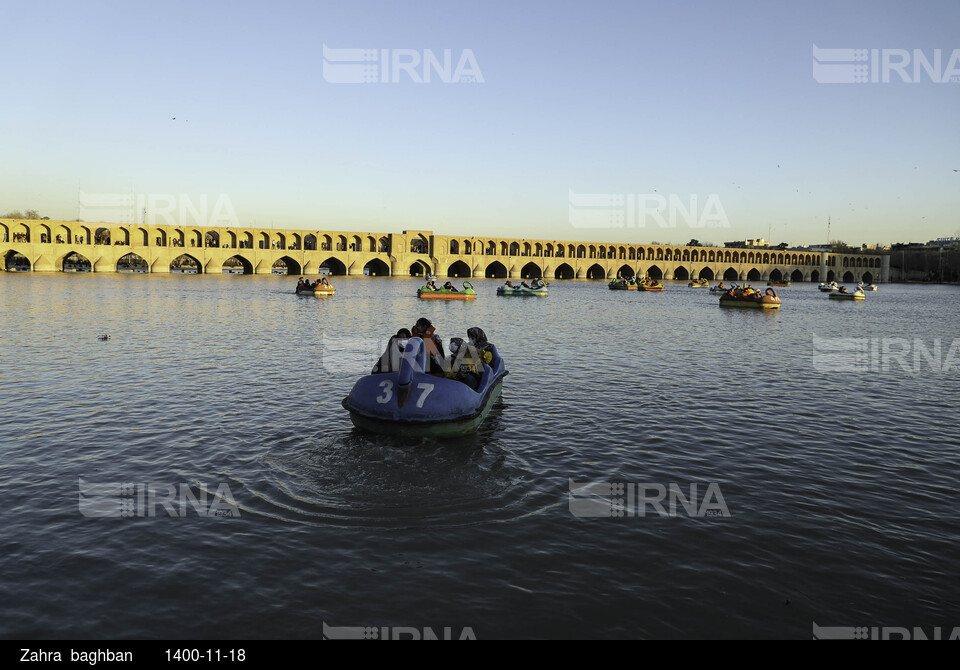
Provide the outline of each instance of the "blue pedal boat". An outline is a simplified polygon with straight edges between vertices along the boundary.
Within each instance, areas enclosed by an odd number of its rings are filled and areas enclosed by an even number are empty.
[[[421,337],[407,339],[397,372],[372,373],[358,380],[349,394],[340,404],[350,413],[354,425],[361,430],[384,434],[438,437],[454,437],[475,432],[486,418],[496,398],[500,395],[503,379],[507,373],[504,363],[494,345],[488,345],[493,356],[489,364],[483,364],[480,380],[476,391],[462,381],[426,374],[426,349]]]

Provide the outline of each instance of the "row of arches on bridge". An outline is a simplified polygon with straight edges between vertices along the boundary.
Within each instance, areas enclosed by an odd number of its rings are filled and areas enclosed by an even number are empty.
[[[735,268],[729,267],[721,273],[724,280],[744,279],[753,281],[789,279],[796,282],[804,281],[805,275],[799,268],[792,271],[775,269],[765,276],[756,268],[752,268],[743,275]],[[470,278],[482,276],[489,278],[508,278],[510,272],[501,262],[493,261],[481,270],[474,271],[464,261],[456,261],[447,268],[447,276],[455,278]],[[598,264],[579,270],[566,263],[562,263],[550,272],[552,279],[583,279],[606,280],[614,276]],[[92,272],[92,263],[84,256],[76,251],[63,255],[55,265],[55,269],[67,272]],[[119,259],[113,268],[98,268],[99,271],[138,272],[151,272],[149,263],[136,253],[129,253]],[[199,274],[205,271],[201,262],[189,254],[182,254],[173,260],[166,269],[172,272]],[[251,274],[255,271],[252,262],[240,254],[226,259],[220,268],[221,272],[232,274]],[[721,278],[721,274],[708,267],[692,272],[684,266],[673,268],[673,279],[682,280],[697,278],[712,280]],[[300,275],[306,270],[298,261],[288,256],[284,256],[273,262],[272,271],[279,274]],[[15,251],[9,251],[3,258],[5,269],[9,271],[31,271],[32,265],[26,257]],[[363,273],[372,276],[391,276],[390,265],[379,259],[373,259],[364,266]],[[317,270],[322,269],[332,275],[343,275],[348,272],[344,263],[332,256],[319,265]],[[856,275],[849,270],[841,276],[830,269],[824,279],[829,282],[838,279],[849,282],[861,279],[872,281],[873,275],[869,272]],[[543,269],[537,263],[529,262],[520,269],[520,278],[544,277]],[[423,261],[416,261],[408,269],[410,276],[423,276],[434,271]],[[664,270],[653,264],[640,272],[656,279],[664,279]],[[617,276],[632,276],[638,273],[638,268],[625,264],[616,270]],[[819,270],[810,272],[810,281],[821,281]]]
[[[90,244],[197,248],[264,249],[392,253],[389,236],[283,232],[258,232],[228,229],[202,231],[198,228],[166,226],[138,227],[92,227],[77,223],[48,224],[23,222],[10,227],[0,222],[0,237],[4,242],[91,245]],[[447,250],[438,249],[436,254],[522,256],[588,259],[705,263],[770,264],[805,266],[819,266],[821,261],[820,254],[773,251],[742,251],[727,249],[631,245],[606,245],[529,242],[458,239],[450,239]],[[847,255],[833,255],[826,261],[829,266],[880,268],[880,258],[875,256]],[[423,234],[416,234],[409,241],[409,252],[429,254],[429,242]]]
[[[204,232],[196,228],[171,227],[167,228],[153,227],[148,231],[146,227],[97,227],[66,223],[56,224],[52,227],[44,223],[6,225],[0,222],[0,238],[3,242],[79,245],[102,245],[200,248],[267,249],[390,253],[390,239],[386,236],[300,233],[256,232],[240,230],[208,230]],[[421,235],[411,241],[411,251],[427,253],[427,239]]]
[[[449,255],[488,255],[549,257],[562,258],[655,261],[768,264],[818,266],[822,260],[819,254],[772,251],[740,251],[728,249],[650,246],[598,245],[527,242],[522,243],[501,241],[463,240],[449,240]],[[879,257],[842,256],[842,267],[880,267]]]

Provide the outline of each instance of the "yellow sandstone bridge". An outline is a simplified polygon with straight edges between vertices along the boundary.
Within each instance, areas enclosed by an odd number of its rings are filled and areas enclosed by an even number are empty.
[[[792,281],[889,281],[889,255],[877,253],[824,253],[801,249],[735,248],[649,244],[616,244],[599,242],[434,235],[431,231],[410,230],[397,233],[318,231],[240,227],[213,227],[72,222],[41,220],[0,219],[0,269],[11,271],[55,272],[60,271],[221,273],[315,275],[327,270],[334,275],[417,276],[433,273],[440,277],[471,278],[475,277],[573,279],[609,279],[637,274],[665,280],[697,278],[754,281],[788,279]]]

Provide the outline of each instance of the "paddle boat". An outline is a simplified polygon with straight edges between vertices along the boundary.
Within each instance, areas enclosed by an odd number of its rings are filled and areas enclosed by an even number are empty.
[[[437,277],[437,275],[433,274],[427,274],[425,278],[426,281],[436,281]]]
[[[857,289],[865,291],[877,291],[878,287],[874,283],[865,284],[859,283]]]
[[[834,281],[827,283],[819,283],[818,289],[822,292],[829,292],[838,290],[839,286],[836,281]]]
[[[612,281],[608,285],[609,290],[638,290],[637,282],[635,278],[627,279],[618,277],[618,278]]]
[[[471,282],[463,281],[463,290],[452,289],[452,285],[449,281],[451,288],[445,286],[438,288],[434,288],[429,285],[422,286],[417,292],[418,297],[422,299],[443,300],[476,300],[476,293]]]
[[[848,292],[846,286],[841,286],[838,291],[830,293],[829,297],[830,299],[845,300],[865,300],[865,293],[858,287],[854,292]]]
[[[767,288],[765,294],[762,294],[758,291],[749,287],[745,288],[738,287],[728,291],[719,298],[719,306],[724,307],[729,307],[763,309],[780,309],[781,301],[774,288]]]
[[[768,281],[767,286],[783,287],[787,287],[791,286],[791,280],[787,279],[783,279],[777,282],[773,281]]]
[[[709,288],[709,284],[708,280],[704,279],[700,279],[698,280],[692,280],[688,283],[688,287],[699,288]]]
[[[649,279],[639,285],[639,291],[656,292],[663,291],[664,287],[661,283],[656,280]]]
[[[314,285],[312,285],[308,282],[300,284],[296,287],[296,293],[299,295],[334,295],[336,290],[334,286],[328,282],[324,277]]]
[[[738,288],[738,284],[734,283],[729,287],[724,286],[722,281],[717,286],[709,288],[709,292],[714,295],[721,295],[727,292],[732,288]]]
[[[392,339],[385,357],[396,359],[397,365],[387,364],[388,372],[375,372],[359,379],[341,405],[350,412],[352,423],[359,429],[382,434],[422,436],[446,438],[468,434],[476,431],[489,413],[494,401],[500,394],[503,380],[507,373],[503,361],[494,345],[484,342],[480,345],[460,345],[449,365],[460,365],[461,353],[483,359],[476,366],[479,377],[475,388],[456,378],[428,374],[426,345],[419,336],[405,340]]]
[[[541,279],[537,279],[532,281],[529,286],[518,286],[512,285],[509,281],[504,285],[497,288],[497,296],[548,296],[548,289],[546,283]]]

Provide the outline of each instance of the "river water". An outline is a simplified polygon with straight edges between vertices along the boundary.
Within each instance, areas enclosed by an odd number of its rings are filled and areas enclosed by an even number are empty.
[[[415,296],[418,280],[335,277],[336,297],[296,296],[287,277],[0,274],[0,483],[5,511],[0,537],[0,636],[59,638],[321,638],[325,626],[405,629],[489,638],[813,637],[816,626],[960,627],[960,519],[960,432],[957,425],[960,383],[960,287],[886,284],[860,304],[829,300],[810,283],[783,288],[780,312],[719,309],[716,297],[676,281],[660,294],[608,290],[604,282],[552,282],[549,298],[497,298],[497,280],[476,280],[476,302],[422,303]],[[445,339],[480,325],[503,354],[509,371],[500,400],[477,435],[453,441],[409,440],[357,433],[339,402],[375,361],[383,338],[427,315]]]

